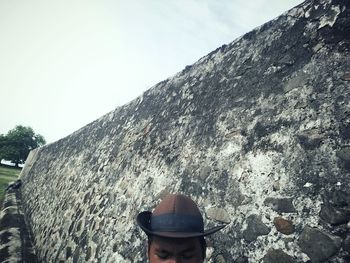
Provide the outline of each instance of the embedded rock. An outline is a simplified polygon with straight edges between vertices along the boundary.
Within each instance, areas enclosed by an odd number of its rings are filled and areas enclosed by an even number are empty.
[[[250,262],[259,262],[266,253],[266,248],[282,249],[298,262],[304,261],[306,252],[315,261],[332,255],[333,262],[345,262],[350,253],[322,233],[306,230],[298,237],[306,225],[311,225],[337,236],[344,242],[349,230],[343,220],[331,218],[332,210],[345,213],[347,206],[333,202],[333,197],[322,197],[325,192],[349,190],[350,94],[348,75],[350,71],[350,0],[310,0],[286,12],[282,15],[230,43],[219,48],[177,74],[159,83],[131,102],[103,116],[63,139],[32,151],[21,174],[22,206],[32,230],[37,256],[41,262],[146,262],[145,234],[134,224],[137,212],[153,209],[160,199],[168,193],[179,192],[191,196],[198,204],[208,228],[217,225],[216,219],[207,216],[208,208],[217,207],[227,212],[217,218],[233,221],[221,231],[209,237],[214,255],[222,254],[227,262],[242,254]],[[286,250],[285,237],[275,229],[272,219],[286,212],[297,227]],[[331,248],[322,258],[316,254],[325,244]],[[323,242],[316,242],[319,235]]]
[[[244,256],[241,256],[239,257],[233,262],[238,263],[248,263],[248,258]]]
[[[300,247],[302,251],[308,255],[312,262],[324,262],[332,256],[335,255],[340,248],[341,244],[341,239],[338,237],[330,235],[324,232],[317,229],[306,226],[301,234],[298,242]]]
[[[231,222],[230,221],[229,214],[224,209],[216,207],[213,207],[208,209],[207,214],[208,217],[213,219],[227,224]]]
[[[350,219],[350,211],[348,210],[338,209],[334,207],[327,202],[325,204],[321,205],[320,217],[327,222],[333,225],[337,225],[347,223]]]
[[[343,164],[347,169],[350,169],[350,147],[346,146],[342,148],[337,152],[337,154],[339,158]],[[348,132],[349,127],[347,127],[345,132]],[[347,135],[346,135],[347,137],[349,136]]]
[[[205,179],[209,176],[211,171],[211,167],[207,166],[203,166],[205,167],[202,167],[199,173],[200,173],[200,177],[204,180]]]
[[[260,217],[257,215],[251,215],[246,219],[247,227],[243,232],[243,236],[244,238],[247,242],[251,242],[256,240],[258,236],[267,235],[270,231],[270,229],[261,221],[261,217]]]
[[[294,226],[292,222],[293,221],[287,220],[285,219],[280,217],[276,217],[274,220],[274,224],[277,230],[282,233],[286,235],[290,235],[290,234],[294,233]]]
[[[219,255],[215,257],[215,261],[213,262],[218,263],[226,263],[226,262],[225,258],[221,255]]]
[[[296,263],[296,261],[290,256],[281,250],[277,249],[278,250],[270,249],[269,249],[265,256],[263,258],[263,262],[266,263]]]
[[[266,198],[264,202],[264,204],[272,208],[274,211],[282,213],[292,213],[296,212],[296,211],[293,205],[292,200],[291,198]]]
[[[350,251],[350,235],[348,235],[345,239],[343,245],[344,252],[345,251]]]
[[[346,81],[350,81],[350,72],[348,72],[344,74],[341,78]]]
[[[302,132],[298,135],[299,143],[304,149],[308,150],[312,150],[320,146],[321,143],[324,138],[323,138],[322,134],[319,134],[319,132],[316,128],[316,130],[307,130]]]
[[[333,189],[333,191],[326,192],[323,196],[323,203],[321,206],[320,217],[327,222],[333,225],[337,225],[344,224],[350,221],[350,190],[344,191]]]

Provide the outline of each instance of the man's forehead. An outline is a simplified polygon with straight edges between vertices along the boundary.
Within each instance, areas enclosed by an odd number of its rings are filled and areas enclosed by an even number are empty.
[[[196,246],[200,243],[199,242],[198,238],[166,238],[162,237],[154,236],[152,243],[155,247],[157,249],[175,248],[184,249],[195,249],[200,246]]]

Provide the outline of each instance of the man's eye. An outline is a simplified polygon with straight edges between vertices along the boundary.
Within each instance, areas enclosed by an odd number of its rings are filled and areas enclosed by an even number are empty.
[[[187,259],[186,260],[193,258],[194,254],[192,253],[187,253],[189,254],[184,254],[182,255],[183,259]]]
[[[157,257],[163,260],[168,258],[169,254],[168,256],[168,253],[157,253],[157,255],[156,253]]]

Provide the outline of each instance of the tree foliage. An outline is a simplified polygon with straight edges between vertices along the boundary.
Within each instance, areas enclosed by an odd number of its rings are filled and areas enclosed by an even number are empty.
[[[16,165],[24,163],[30,151],[45,144],[46,142],[43,136],[35,133],[31,127],[26,127],[21,125],[17,125],[14,129],[10,130],[6,135],[0,135],[0,160],[4,159],[12,162]]]

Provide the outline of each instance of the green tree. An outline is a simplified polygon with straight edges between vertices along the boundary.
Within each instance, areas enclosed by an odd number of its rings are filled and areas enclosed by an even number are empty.
[[[0,160],[3,159],[8,160],[16,164],[16,168],[20,164],[24,163],[30,151],[45,144],[46,142],[43,136],[39,134],[35,134],[35,133],[31,127],[26,127],[21,125],[17,125],[14,129],[10,130],[6,135],[0,135]]]
[[[1,134],[0,135],[0,162],[3,158],[4,160],[4,148],[7,147],[7,139],[5,135]]]

